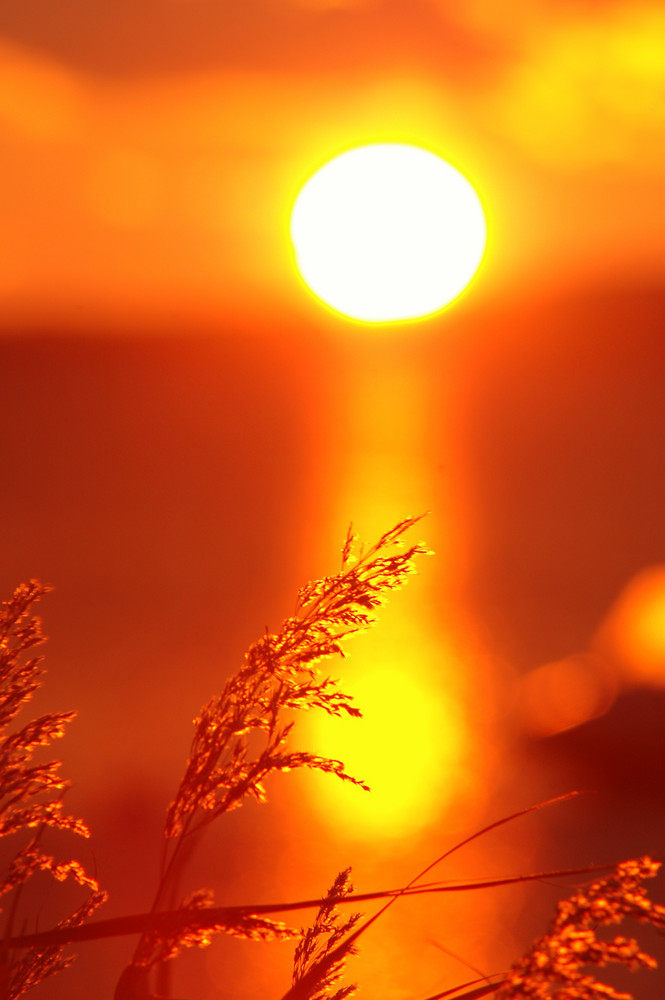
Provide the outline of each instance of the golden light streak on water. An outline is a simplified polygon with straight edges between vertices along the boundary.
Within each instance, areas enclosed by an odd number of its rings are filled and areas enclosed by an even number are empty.
[[[434,513],[411,530],[407,542],[423,541],[439,553],[433,558],[420,557],[417,575],[380,610],[378,623],[367,635],[348,640],[348,658],[332,668],[343,689],[353,695],[364,719],[336,720],[312,712],[307,722],[306,744],[316,752],[342,760],[350,773],[368,782],[371,793],[316,775],[307,782],[311,807],[337,831],[363,839],[391,838],[423,830],[473,786],[472,739],[468,717],[468,675],[455,650],[455,637],[446,637],[439,623],[433,581],[445,578],[448,541],[442,527],[443,518]],[[371,378],[362,364],[347,374],[348,384],[340,388],[340,398],[347,401],[340,419],[338,454],[343,456],[343,479],[330,514],[338,535],[351,518],[362,541],[371,544],[404,517],[421,513],[430,506],[434,485],[427,479],[432,468],[429,408],[435,387],[417,350],[411,355],[404,348],[389,353],[374,345]]]
[[[366,781],[372,790],[367,793],[347,783],[316,778],[314,805],[322,817],[331,817],[337,830],[357,836],[360,830],[366,837],[405,837],[434,822],[445,799],[458,792],[460,779],[466,780],[467,732],[463,712],[455,694],[440,683],[453,666],[439,643],[433,646],[429,635],[414,636],[403,615],[397,615],[399,621],[386,625],[352,657],[356,666],[344,688],[351,692],[364,718],[339,720],[323,717],[313,722],[312,744],[317,753],[342,759],[348,772]]]

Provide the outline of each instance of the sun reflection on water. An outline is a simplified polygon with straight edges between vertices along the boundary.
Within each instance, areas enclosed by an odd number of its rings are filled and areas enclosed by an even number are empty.
[[[363,714],[362,720],[309,716],[307,737],[316,752],[342,759],[348,772],[368,782],[370,793],[340,782],[313,780],[312,807],[337,828],[356,837],[402,837],[427,827],[468,778],[469,735],[462,707],[454,690],[442,683],[451,665],[433,663],[433,650],[419,648],[414,656],[406,655],[394,633],[372,642],[371,656],[362,655],[361,671],[355,670],[343,688],[350,691]]]

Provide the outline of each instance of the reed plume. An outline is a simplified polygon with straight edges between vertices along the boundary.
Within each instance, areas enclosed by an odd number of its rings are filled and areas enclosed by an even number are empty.
[[[22,889],[37,872],[47,872],[60,883],[70,877],[90,892],[88,897],[76,911],[62,920],[58,926],[65,929],[78,926],[105,900],[106,896],[77,860],[59,861],[43,845],[47,830],[57,830],[86,837],[90,834],[83,821],[64,813],[62,797],[68,783],[59,775],[60,761],[34,762],[35,752],[64,735],[66,726],[75,716],[75,712],[46,714],[10,732],[10,726],[41,684],[41,657],[26,654],[44,641],[40,620],[32,614],[32,608],[50,589],[35,581],[18,586],[10,599],[0,605],[0,837],[17,838],[18,847],[0,878],[0,897],[7,897],[0,960],[1,975],[0,996],[13,1000],[43,980],[67,967],[73,960],[60,945],[34,946],[20,956],[11,946],[12,929],[27,918],[21,912]]]
[[[665,907],[650,900],[642,882],[657,875],[660,865],[648,857],[622,862],[611,875],[599,879],[558,904],[554,918],[547,934],[535,942],[523,959],[512,968],[496,1000],[549,1000],[557,996],[565,1000],[632,1000],[632,996],[596,979],[590,968],[601,968],[611,963],[622,964],[631,970],[656,968],[656,960],[642,949],[635,938],[619,935],[606,939],[597,936],[598,929],[618,924],[627,918],[652,925],[662,933],[665,929]]]
[[[149,1000],[170,994],[166,971],[182,947],[205,947],[218,932],[263,941],[297,938],[292,983],[282,1000],[346,1000],[356,988],[341,982],[347,958],[354,953],[360,936],[398,899],[420,893],[446,893],[604,870],[605,866],[460,883],[421,882],[433,867],[475,839],[530,812],[570,798],[573,792],[495,821],[448,850],[403,888],[356,894],[347,869],[339,874],[323,899],[271,905],[218,907],[209,888],[192,891],[177,905],[172,899],[185,863],[205,827],[250,799],[266,801],[265,780],[271,774],[301,768],[315,768],[367,790],[364,780],[348,774],[342,761],[291,749],[290,742],[298,710],[318,709],[334,716],[362,714],[321,665],[343,652],[344,641],[373,624],[378,606],[414,572],[414,559],[428,550],[421,544],[405,545],[403,535],[421,519],[405,518],[365,552],[350,529],[343,546],[340,572],[305,585],[298,594],[296,608],[275,633],[267,633],[251,645],[240,668],[197,716],[189,758],[166,817],[158,885],[150,912],[104,921],[86,921],[106,896],[77,860],[58,861],[44,843],[52,833],[89,836],[84,822],[63,812],[63,796],[68,783],[59,775],[60,762],[39,763],[34,754],[62,736],[74,712],[47,714],[12,730],[13,722],[41,684],[40,658],[30,652],[43,641],[41,626],[31,607],[49,590],[34,580],[17,588],[11,599],[0,606],[0,837],[16,837],[18,846],[0,879],[0,896],[7,899],[0,956],[0,1000],[13,1000],[72,962],[64,946],[119,934],[139,934],[137,947],[115,990],[116,1000]],[[478,1000],[493,993],[501,1000],[633,1000],[596,977],[595,970],[614,962],[632,969],[655,967],[655,960],[631,937],[607,934],[606,928],[630,918],[665,931],[665,908],[649,899],[643,882],[657,874],[659,864],[647,857],[624,862],[559,904],[549,930],[509,972],[444,990],[427,1000]],[[80,907],[49,931],[37,930],[23,911],[23,887],[40,871],[60,881],[71,878],[89,893]],[[296,930],[275,917],[309,908],[318,910],[310,928]],[[383,907],[361,923],[358,912],[342,918],[341,906],[381,899]]]
[[[402,536],[421,519],[409,516],[387,532],[368,551],[360,547],[350,527],[343,545],[340,572],[306,584],[298,593],[294,614],[284,620],[278,633],[267,633],[251,645],[239,670],[203,708],[194,722],[194,735],[185,772],[166,816],[160,877],[151,912],[158,912],[178,876],[189,844],[210,823],[239,806],[249,797],[265,802],[265,780],[270,774],[304,768],[319,770],[369,791],[364,781],[347,773],[342,761],[288,748],[288,741],[294,726],[293,711],[319,709],[330,715],[361,717],[360,711],[329,675],[323,676],[320,664],[343,652],[342,642],[373,624],[378,606],[414,572],[414,559],[428,550],[420,542],[406,547]],[[184,930],[167,941],[152,932],[141,936],[117,1000],[131,1000],[145,992],[150,969],[173,957],[183,947],[202,944],[199,931]],[[216,929],[244,937],[283,938],[297,933],[278,922],[256,916],[233,927],[223,923],[206,931],[206,942]],[[183,900],[183,912],[193,904]]]
[[[351,869],[346,869],[337,876],[321,904],[313,924],[301,932],[301,938],[295,950],[292,986],[287,996],[291,1000],[344,1000],[355,992],[356,984],[343,986],[333,990],[344,973],[346,957],[355,953],[355,938],[352,933],[362,914],[354,913],[341,922],[338,906],[353,894],[353,886],[350,880]]]

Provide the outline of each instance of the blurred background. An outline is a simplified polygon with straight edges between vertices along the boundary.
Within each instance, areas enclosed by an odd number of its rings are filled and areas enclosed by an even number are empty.
[[[368,544],[408,513],[432,512],[414,531],[436,552],[334,669],[367,718],[349,726],[308,718],[296,733],[297,746],[339,757],[374,790],[341,794],[325,776],[285,776],[271,784],[268,806],[248,805],[211,829],[190,872],[189,890],[210,884],[221,904],[317,897],[348,864],[360,891],[399,885],[471,831],[538,800],[579,788],[590,794],[502,827],[445,862],[440,878],[504,875],[663,853],[665,680],[665,348],[662,332],[665,309],[665,12],[660,2],[377,0],[142,0],[133,4],[4,0],[0,14],[0,581],[3,598],[21,581],[34,576],[56,588],[40,606],[49,640],[38,710],[80,713],[56,751],[72,784],[67,807],[88,821],[93,837],[77,851],[112,895],[99,917],[145,910],[154,891],[164,811],[180,780],[197,711],[240,664],[248,644],[291,612],[300,584],[335,570],[349,521]],[[316,167],[353,144],[390,140],[423,144],[456,165],[473,182],[486,210],[489,234],[486,258],[465,296],[431,320],[380,327],[360,325],[325,310],[296,274],[288,233],[289,212],[299,188]],[[474,977],[507,968],[546,924],[562,889],[550,885],[404,901],[371,930],[348,974],[369,994],[418,999]],[[292,948],[220,941],[176,964],[174,994],[196,1000],[281,996],[289,986]],[[35,998],[110,996],[133,942],[123,939],[87,945],[72,969],[35,991]],[[38,926],[59,918],[63,888],[43,886]],[[662,994],[662,973],[622,983],[643,997]]]

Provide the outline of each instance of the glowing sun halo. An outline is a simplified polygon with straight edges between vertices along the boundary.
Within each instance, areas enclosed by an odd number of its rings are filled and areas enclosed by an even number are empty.
[[[458,296],[473,278],[483,255],[486,238],[485,218],[478,196],[466,178],[438,156],[422,148],[406,144],[384,143],[353,148],[328,162],[305,183],[296,200],[291,217],[291,236],[299,271],[311,291],[333,309],[356,320],[375,323],[412,319],[436,313]]]

